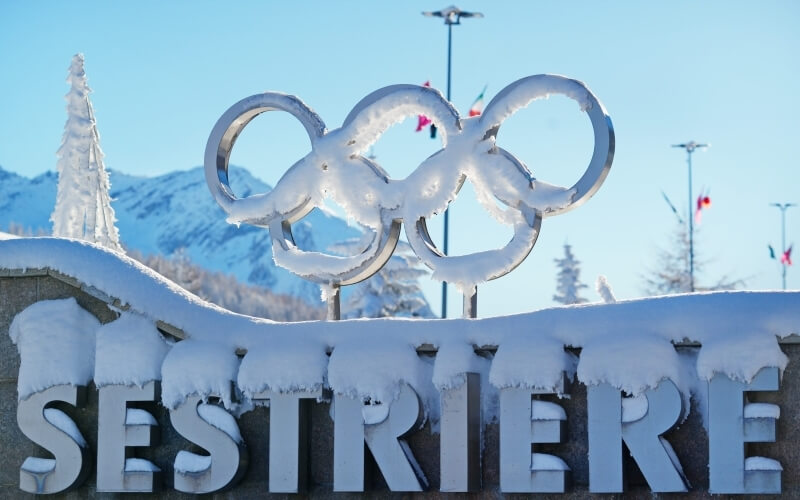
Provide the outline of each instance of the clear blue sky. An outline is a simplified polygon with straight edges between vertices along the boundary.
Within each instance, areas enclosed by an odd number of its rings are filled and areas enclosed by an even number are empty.
[[[604,103],[615,125],[617,146],[614,164],[603,188],[587,204],[567,214],[545,220],[539,242],[526,262],[511,274],[479,289],[480,316],[526,311],[552,305],[556,271],[553,261],[568,241],[582,264],[582,279],[592,288],[597,274],[606,274],[619,299],[641,294],[641,275],[656,264],[657,248],[668,245],[676,220],[659,194],[663,190],[684,213],[688,210],[685,153],[669,144],[691,140],[710,142],[713,148],[694,156],[694,188],[708,187],[713,203],[701,226],[697,250],[708,263],[701,284],[723,274],[746,279],[750,289],[779,288],[779,267],[768,258],[767,243],[780,247],[780,217],[769,202],[800,201],[796,138],[798,132],[800,64],[800,3],[791,1],[555,2],[464,2],[460,8],[483,11],[484,19],[468,19],[454,28],[453,102],[464,114],[485,84],[488,99],[517,78],[540,73],[559,73],[584,81]],[[107,166],[131,174],[151,175],[200,165],[208,133],[222,112],[239,99],[266,89],[296,94],[320,114],[330,129],[338,127],[353,105],[368,93],[388,84],[431,82],[445,89],[446,26],[419,13],[448,5],[428,1],[364,2],[32,2],[0,1],[0,166],[28,177],[54,169],[65,118],[66,71],[73,53],[83,52]],[[571,185],[584,169],[592,147],[589,123],[572,102],[555,96],[514,116],[501,128],[498,143],[524,160],[540,180]],[[247,127],[231,158],[271,184],[308,149],[302,128],[287,116],[269,112]],[[451,253],[461,253],[501,246],[511,234],[474,208],[467,189],[451,210]],[[375,145],[375,154],[393,177],[404,177],[438,146],[407,122],[393,128]],[[787,213],[788,243],[800,241],[800,210]],[[800,270],[789,268],[789,287],[800,288]],[[438,286],[425,285],[434,306],[438,309]],[[451,291],[450,312],[460,312],[460,299]]]

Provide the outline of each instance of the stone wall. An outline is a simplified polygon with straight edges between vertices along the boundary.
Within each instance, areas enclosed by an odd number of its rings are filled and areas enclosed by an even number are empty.
[[[8,335],[9,326],[15,315],[36,301],[75,297],[80,305],[105,323],[114,320],[117,314],[107,305],[108,299],[101,292],[83,289],[80,284],[45,271],[30,270],[25,272],[0,274],[0,430],[2,442],[0,457],[0,498],[18,498],[26,496],[18,489],[19,467],[27,456],[46,456],[19,431],[16,422],[17,395],[16,391],[19,357]],[[394,494],[389,492],[379,473],[369,474],[375,478],[365,494],[332,494],[333,425],[327,403],[316,403],[312,411],[311,496],[320,498],[377,497],[440,497],[439,492],[439,435],[431,432],[429,425],[409,437],[409,444],[431,484],[427,494]],[[800,431],[800,372],[800,344],[785,343],[781,346],[790,359],[778,393],[757,393],[758,401],[780,404],[782,417],[778,422],[776,443],[749,443],[747,455],[759,455],[777,459],[783,466],[783,497],[800,499],[800,459],[794,438]],[[561,456],[572,468],[573,487],[567,495],[538,495],[539,498],[588,498],[588,455],[586,387],[579,383],[572,383],[570,399],[559,400],[569,417],[567,442],[553,445],[537,445],[537,451]],[[259,407],[241,416],[239,423],[249,454],[249,467],[245,477],[232,491],[215,494],[212,498],[248,498],[265,496],[267,491],[269,408]],[[708,441],[700,412],[694,408],[687,421],[666,435],[681,461],[692,488],[689,494],[659,494],[660,498],[708,498]],[[152,411],[160,423],[161,445],[138,452],[138,456],[151,460],[163,469],[164,489],[159,495],[126,494],[123,498],[178,498],[189,497],[172,490],[172,462],[179,449],[192,450],[192,445],[173,430],[165,408],[153,406]],[[490,424],[484,429],[483,476],[483,491],[469,497],[522,497],[522,495],[503,495],[499,490],[498,424]],[[97,430],[97,390],[90,386],[88,405],[82,409],[64,408],[72,415],[92,450],[96,450]],[[624,498],[653,498],[652,494],[634,463],[628,459],[626,465],[629,489]],[[112,498],[112,494],[96,493],[94,469],[87,482],[76,490],[55,498]],[[692,349],[697,347],[683,346],[678,349]]]

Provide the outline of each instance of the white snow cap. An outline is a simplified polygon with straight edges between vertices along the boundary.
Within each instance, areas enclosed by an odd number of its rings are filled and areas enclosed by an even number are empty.
[[[142,386],[150,381],[161,379],[161,366],[169,347],[157,330],[153,322],[137,314],[123,312],[118,319],[99,328],[97,332],[96,349],[97,354],[95,368],[94,380],[97,387],[114,384]]]
[[[242,361],[238,374],[238,385],[245,397],[252,398],[254,394],[267,390],[278,392],[307,391],[321,389],[326,382],[328,361],[325,345],[313,339],[303,342],[283,338],[273,339],[264,336],[251,346]]]
[[[173,409],[180,405],[189,395],[197,395],[204,399],[212,396],[221,398],[227,408],[232,408],[233,402],[232,385],[236,379],[236,375],[239,368],[239,361],[234,349],[221,343],[184,340],[173,346],[164,361],[162,368],[162,404],[169,409]]]
[[[382,403],[391,402],[399,396],[402,382],[408,383],[420,393],[424,383],[421,374],[425,372],[421,361],[414,348],[410,343],[397,340],[376,337],[371,339],[362,339],[358,342],[346,341],[336,346],[331,356],[328,368],[330,388],[335,392],[355,398],[368,399]]]
[[[9,329],[9,334],[13,343],[17,345],[21,360],[18,379],[18,396],[21,401],[32,394],[57,385],[86,385],[92,380],[94,368],[95,346],[95,333],[100,324],[96,318],[78,305],[74,298],[37,302],[24,310],[15,317]]]
[[[609,383],[634,396],[668,378],[687,395],[692,383],[683,376],[692,371],[705,381],[718,373],[749,382],[762,367],[785,368],[787,361],[777,339],[800,331],[800,292],[716,292],[559,307],[511,316],[478,319],[428,320],[392,319],[280,323],[234,314],[192,297],[130,259],[88,243],[52,238],[22,238],[0,241],[0,269],[50,268],[127,303],[130,312],[102,329],[98,337],[98,383],[140,383],[151,378],[164,347],[152,324],[158,319],[183,330],[188,338],[171,347],[161,367],[163,404],[172,409],[192,394],[221,397],[230,409],[232,382],[238,381],[242,390],[250,394],[268,388],[279,391],[313,388],[326,384],[337,393],[383,402],[394,400],[403,382],[412,385],[431,409],[430,389],[456,387],[463,380],[462,371],[488,372],[493,387],[556,388],[564,375],[577,370],[578,379],[588,384]],[[19,383],[20,398],[57,384],[88,384],[94,371],[95,334],[100,324],[73,299],[36,303],[16,316],[8,332],[22,355]],[[103,347],[110,338],[124,339],[125,344],[141,343],[140,350],[129,350],[137,359],[154,358],[138,367],[125,366],[125,374],[114,375],[105,357],[120,359],[120,351]],[[678,357],[672,343],[689,339],[702,345],[696,360]],[[476,358],[472,346],[499,346],[494,359]],[[440,348],[435,362],[415,351],[425,344]],[[582,350],[578,359],[564,350],[566,346]],[[241,367],[236,352],[246,352]]]

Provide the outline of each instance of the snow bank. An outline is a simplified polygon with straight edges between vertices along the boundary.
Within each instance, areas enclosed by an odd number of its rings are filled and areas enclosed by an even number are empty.
[[[100,325],[97,319],[79,306],[74,298],[59,300],[38,302],[30,306],[17,315],[10,325],[9,334],[13,343],[17,345],[21,360],[18,379],[18,398],[22,400],[35,393],[53,386],[65,384],[78,385],[86,385],[92,380],[94,367],[95,341],[95,332]]]
[[[267,390],[279,392],[310,391],[321,389],[327,380],[328,359],[325,344],[312,339],[302,343],[281,338],[269,343],[266,338],[261,338],[252,345],[243,359],[238,374],[237,384],[245,397],[251,398],[254,394]]]
[[[674,347],[668,339],[651,336],[622,333],[614,336],[593,338],[583,346],[578,367],[578,379],[588,385],[607,383],[619,388],[629,394],[638,395],[648,389],[657,387],[661,379],[668,378],[677,383],[681,381],[681,362]]]
[[[526,335],[517,335],[504,339],[498,348],[489,376],[490,383],[499,388],[518,387],[524,387],[555,391],[562,385],[564,372],[569,374],[574,372],[574,361],[571,355],[564,350],[564,344],[556,339],[546,337],[542,338]]]
[[[152,321],[135,314],[123,312],[118,319],[99,328],[97,332],[96,345],[96,358],[94,380],[97,386],[117,384],[142,386],[150,381],[161,379],[161,366],[169,348]]]
[[[466,382],[465,374],[469,372],[480,373],[484,370],[483,364],[480,357],[475,354],[473,345],[463,342],[457,342],[451,341],[440,346],[436,355],[433,372],[432,382],[438,390],[444,390],[458,387],[462,385]]]
[[[176,344],[167,355],[162,366],[162,404],[170,409],[176,408],[190,395],[198,395],[204,400],[211,396],[220,397],[227,408],[231,408],[233,401],[232,386],[237,377],[239,366],[239,360],[233,348],[222,343],[187,340]]]
[[[767,331],[755,331],[753,332],[735,332],[730,339],[721,335],[715,336],[704,341],[697,360],[698,375],[707,380],[711,380],[715,373],[722,373],[734,379],[749,383],[762,367],[769,366],[779,367],[782,373],[789,360],[774,340],[774,334]]]
[[[419,394],[424,394],[425,380],[420,376],[426,371],[412,344],[395,339],[385,339],[376,336],[372,338],[343,342],[335,347],[330,359],[328,370],[329,383],[332,390],[337,393],[360,399],[371,400],[384,403],[393,401],[399,396],[401,385],[407,383],[416,389]]]
[[[161,366],[163,404],[172,409],[190,395],[221,396],[228,408],[232,407],[231,384],[237,381],[246,397],[265,389],[286,391],[327,386],[341,394],[383,402],[393,399],[404,381],[416,388],[430,410],[436,406],[435,388],[454,387],[463,382],[460,371],[476,369],[495,387],[556,388],[565,371],[587,384],[608,382],[634,396],[666,378],[673,380],[686,397],[718,372],[748,382],[761,367],[785,368],[787,359],[778,346],[778,338],[800,332],[800,292],[715,292],[553,308],[517,315],[483,319],[423,320],[388,319],[277,323],[231,313],[193,297],[134,261],[85,242],[49,238],[22,238],[0,241],[0,269],[49,268],[76,279],[128,305],[130,313],[102,328],[97,335],[99,384],[125,381],[137,384],[157,377],[157,360],[167,350],[152,325],[158,319],[183,330],[188,338],[170,348]],[[93,378],[96,320],[72,299],[37,303],[16,316],[9,332],[21,355],[19,391],[21,397],[57,384],[86,384]],[[692,340],[703,346],[695,357],[679,356],[671,343]],[[123,353],[105,345],[112,337],[126,344],[136,361],[126,365]],[[426,343],[441,349],[435,361],[422,359],[415,350]],[[495,359],[477,358],[472,346],[497,346]],[[125,373],[115,374],[107,357],[117,360]],[[583,350],[578,359],[564,350],[566,346]],[[235,352],[247,352],[241,364]]]

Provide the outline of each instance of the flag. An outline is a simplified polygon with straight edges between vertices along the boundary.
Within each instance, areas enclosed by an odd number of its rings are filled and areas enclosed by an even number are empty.
[[[678,220],[680,224],[683,224],[684,222],[675,206],[672,203],[666,194],[662,191],[661,192],[661,193],[664,199],[671,209],[674,214]]]
[[[419,132],[429,125],[433,126],[432,127],[432,133],[431,137],[435,137],[434,127],[432,124],[432,120],[425,115],[419,113],[418,118],[418,123],[415,132]],[[423,87],[431,87],[430,80],[423,83]]]
[[[775,252],[772,246],[768,244],[768,248],[770,253],[770,258],[774,260],[776,257]]]
[[[789,266],[793,265],[792,264],[791,258],[792,246],[791,246],[782,254],[781,259],[781,264]]]
[[[418,132],[422,130],[427,126],[431,124],[433,122],[426,116],[422,114],[418,115],[418,123],[415,132]]]
[[[486,89],[488,85],[484,87],[484,88],[475,100],[470,108],[468,113],[470,117],[477,116],[481,114],[483,110],[484,104],[484,96]]]
[[[695,218],[695,222],[700,225],[702,218],[702,210],[710,208],[711,204],[711,200],[707,193],[705,194],[701,193],[697,199],[696,205]]]

